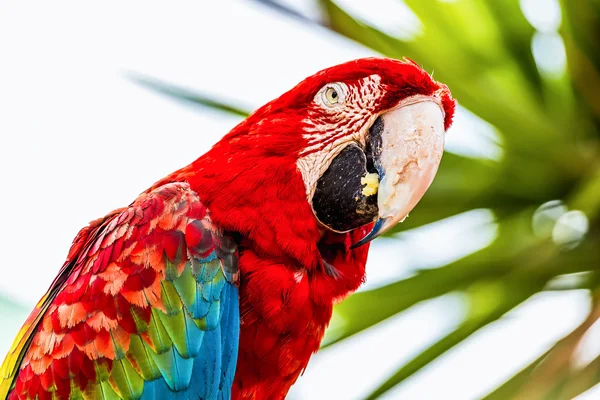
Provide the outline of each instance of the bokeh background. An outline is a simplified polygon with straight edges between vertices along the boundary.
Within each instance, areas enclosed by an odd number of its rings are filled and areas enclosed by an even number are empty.
[[[596,0],[281,0],[243,0],[162,2],[109,0],[101,2],[4,0],[0,5],[0,254],[0,354],[4,355],[31,307],[42,295],[61,266],[73,236],[85,223],[129,202],[153,182],[203,153],[251,110],[276,97],[316,70],[355,58],[374,55],[412,58],[450,87],[460,105],[454,125],[447,135],[447,148],[436,181],[409,218],[391,234],[373,243],[366,286],[337,307],[323,346],[289,395],[289,399],[600,399],[600,343],[600,147],[600,2]]]

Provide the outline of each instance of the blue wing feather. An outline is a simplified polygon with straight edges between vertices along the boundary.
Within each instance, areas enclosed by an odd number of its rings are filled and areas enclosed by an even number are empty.
[[[225,400],[231,398],[231,388],[235,374],[238,350],[240,317],[239,312],[239,300],[238,289],[234,285],[226,284],[223,289],[220,299],[220,323],[214,330],[203,332],[192,323],[193,329],[201,333],[200,346],[193,358],[193,365],[190,372],[185,378],[189,383],[184,391],[173,391],[172,387],[177,385],[167,383],[169,374],[162,374],[163,377],[145,384],[142,399],[146,400],[173,399],[180,400],[192,398],[206,400]],[[172,353],[180,357],[175,348]],[[181,368],[182,363],[173,363]],[[178,375],[183,376],[184,372],[180,370]],[[195,340],[189,340],[190,345]],[[185,364],[187,368],[190,364]]]
[[[175,279],[174,286],[180,294],[185,312],[185,339],[188,358],[181,357],[174,345],[170,357],[157,362],[162,377],[152,382],[147,382],[148,390],[144,390],[143,399],[184,398],[194,398],[206,400],[219,400],[230,399],[237,360],[240,322],[238,289],[232,280],[236,278],[237,260],[236,249],[228,238],[219,235],[216,250],[203,257],[193,257],[187,264],[182,279]],[[184,280],[195,279],[195,288],[186,287],[189,283]],[[199,253],[201,249],[190,249],[190,254]],[[196,228],[203,229],[201,225],[195,224]],[[228,248],[219,248],[224,244]]]
[[[229,285],[224,289],[225,297],[223,308],[229,311],[225,315],[221,320],[222,343],[222,371],[223,375],[221,379],[220,395],[219,399],[231,399],[231,388],[233,383],[236,367],[239,343],[239,334],[240,320],[239,309],[238,290],[236,286]]]

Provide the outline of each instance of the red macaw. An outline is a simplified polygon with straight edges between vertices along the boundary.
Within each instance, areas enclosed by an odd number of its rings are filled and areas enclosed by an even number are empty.
[[[330,319],[333,305],[358,288],[364,280],[368,242],[406,217],[430,185],[443,153],[444,134],[451,124],[455,105],[447,86],[437,82],[414,62],[368,57],[325,69],[299,83],[293,89],[255,111],[197,160],[156,183],[129,205],[93,222],[79,232],[56,279],[26,321],[1,367],[0,399],[283,399],[319,345]]]

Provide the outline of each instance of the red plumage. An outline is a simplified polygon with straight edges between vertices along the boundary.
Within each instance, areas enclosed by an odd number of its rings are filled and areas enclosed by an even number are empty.
[[[282,399],[318,348],[331,316],[333,304],[358,288],[364,280],[368,244],[353,250],[349,247],[370,232],[370,226],[364,226],[349,233],[339,234],[324,230],[318,223],[306,198],[305,186],[296,164],[299,156],[309,144],[302,134],[316,92],[326,83],[340,81],[354,87],[363,78],[376,74],[381,78],[382,91],[371,114],[376,114],[393,106],[408,96],[439,94],[445,111],[445,129],[451,125],[455,104],[447,87],[437,82],[414,62],[377,58],[357,60],[326,69],[304,80],[288,92],[257,110],[237,126],[207,153],[191,164],[157,183],[156,187],[168,182],[187,181],[196,192],[201,194],[215,224],[227,231],[238,232],[242,239],[240,261],[241,334],[239,355],[233,393],[234,399]],[[339,276],[330,277],[323,262],[334,265]]]
[[[180,277],[188,264],[216,253],[220,259],[237,251],[228,235],[235,239],[239,253],[239,299],[241,321],[237,367],[231,393],[234,399],[283,399],[318,348],[332,314],[333,305],[358,288],[364,282],[368,245],[350,248],[370,232],[373,224],[364,225],[346,233],[338,233],[316,220],[305,176],[324,172],[301,169],[300,161],[328,151],[341,140],[365,147],[364,133],[378,116],[410,96],[431,97],[444,110],[437,109],[437,124],[447,129],[451,123],[455,105],[446,86],[435,81],[414,62],[369,57],[330,68],[309,77],[288,92],[255,111],[199,159],[156,183],[127,208],[115,211],[83,228],[75,239],[63,269],[25,325],[5,367],[6,374],[0,388],[14,398],[50,398],[49,389],[66,398],[74,391],[99,390],[93,383],[105,380],[114,365],[130,365],[147,383],[158,378],[137,364],[141,361],[126,350],[142,342],[157,355],[176,350],[185,353],[190,349],[163,342],[159,331],[146,329],[157,313],[166,319],[168,308],[175,316],[187,303],[179,296],[176,304],[169,304],[168,276]],[[347,89],[349,108],[335,113],[318,102],[317,93],[333,82]],[[207,294],[218,281],[211,278],[200,283],[207,285]],[[208,313],[204,319],[193,320],[197,325],[210,325]],[[237,269],[232,264],[226,273],[237,276]],[[176,378],[169,382],[172,390],[178,390]],[[113,384],[124,391],[136,388]],[[191,297],[196,297],[195,280]]]

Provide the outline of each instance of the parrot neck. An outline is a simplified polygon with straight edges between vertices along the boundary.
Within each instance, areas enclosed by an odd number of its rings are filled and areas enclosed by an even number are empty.
[[[153,187],[169,182],[180,181],[188,182],[210,212],[211,220],[224,231],[239,239],[241,247],[250,249],[259,256],[284,264],[293,270],[305,271],[311,274],[321,273],[328,282],[328,289],[321,291],[321,303],[331,303],[357,289],[364,280],[364,264],[369,246],[365,245],[350,251],[350,246],[366,235],[371,226],[367,225],[348,233],[339,234],[324,229],[318,222],[307,200],[303,178],[296,166],[296,157],[287,155],[290,151],[275,151],[273,146],[268,147],[239,143],[250,140],[245,137],[226,137],[209,151],[192,163],[158,182]],[[352,258],[359,255],[364,259],[358,269],[353,260],[348,265],[340,256]]]
[[[237,234],[259,254],[283,260],[296,267],[312,270],[322,265],[318,244],[322,236],[322,231],[306,199],[304,184],[293,159],[282,157],[264,157],[223,150],[218,145],[213,149],[188,166],[172,175],[169,180],[186,180],[210,211],[211,220],[224,231]]]
[[[276,260],[295,270],[323,273],[327,278],[336,277],[329,285],[328,293],[323,293],[323,303],[331,302],[358,288],[364,279],[364,266],[369,245],[351,251],[349,247],[367,234],[370,224],[349,233],[339,234],[324,229],[318,222],[307,200],[305,188],[301,173],[296,169],[296,156],[285,156],[290,151],[279,151],[275,156],[273,148],[250,145],[246,147],[240,144],[237,137],[228,141],[226,137],[209,151],[192,163],[155,184],[156,187],[167,182],[181,181],[188,182],[210,212],[211,220],[224,231],[240,239],[240,244],[266,259]],[[353,262],[351,268],[336,258],[339,254],[352,256],[365,253],[361,268],[356,269]]]

